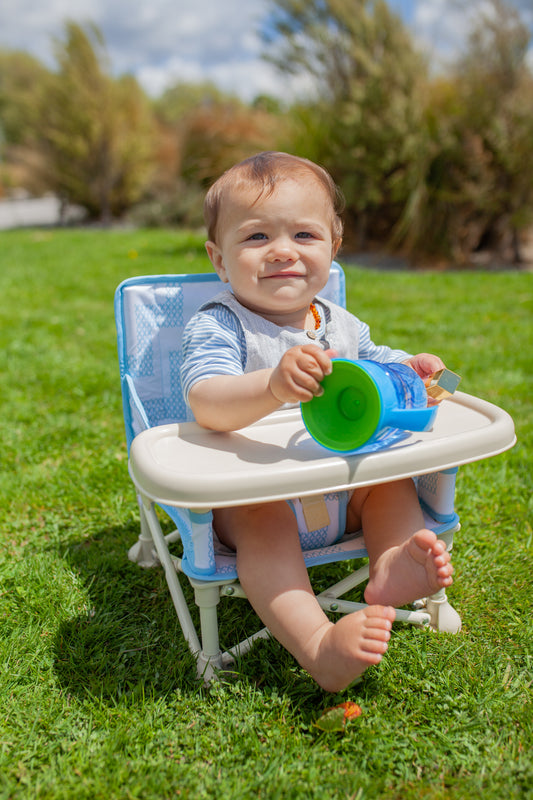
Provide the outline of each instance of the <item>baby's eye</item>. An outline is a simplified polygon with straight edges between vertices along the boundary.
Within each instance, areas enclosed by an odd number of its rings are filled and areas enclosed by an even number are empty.
[[[248,240],[260,240],[265,239],[267,238],[265,234],[260,232],[256,233],[255,233],[248,237]]]
[[[301,231],[296,234],[296,238],[304,239],[313,238],[313,234],[307,231]]]

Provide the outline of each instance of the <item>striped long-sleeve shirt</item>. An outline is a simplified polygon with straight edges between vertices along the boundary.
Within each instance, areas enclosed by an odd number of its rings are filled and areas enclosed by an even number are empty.
[[[183,343],[183,364],[181,370],[181,380],[186,403],[191,388],[196,382],[218,375],[241,375],[247,371],[248,353],[245,333],[241,321],[235,312],[222,303],[215,302],[197,312],[189,322],[184,332]],[[373,360],[381,363],[405,361],[410,356],[405,351],[377,345],[371,340],[369,326],[354,316],[349,314],[351,324],[354,328],[354,341],[358,342],[352,353],[343,353],[342,357]],[[320,314],[320,328],[314,332],[313,340],[326,345],[327,327],[327,319],[336,308],[346,319],[347,312],[331,304],[316,300],[315,304]],[[302,331],[294,331],[298,335],[302,335]]]

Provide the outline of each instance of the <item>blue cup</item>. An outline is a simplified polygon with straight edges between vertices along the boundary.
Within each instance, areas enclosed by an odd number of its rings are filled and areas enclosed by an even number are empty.
[[[339,452],[349,452],[371,444],[385,443],[396,431],[425,431],[432,427],[438,410],[436,406],[428,408],[426,387],[421,379],[410,366],[395,363],[383,364],[368,360],[353,361],[344,359],[333,359],[332,364],[332,373],[322,380],[323,394],[306,403],[301,403],[302,418],[309,433],[318,443],[331,450]]]

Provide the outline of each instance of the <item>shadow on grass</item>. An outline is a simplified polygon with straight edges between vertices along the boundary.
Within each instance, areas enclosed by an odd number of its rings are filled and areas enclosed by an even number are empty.
[[[68,694],[82,699],[90,695],[111,704],[126,698],[162,697],[176,691],[187,694],[195,694],[203,690],[201,681],[197,680],[195,663],[182,634],[161,567],[144,570],[128,560],[127,550],[138,536],[138,525],[133,522],[128,525],[106,528],[84,539],[60,543],[58,550],[62,558],[81,580],[86,597],[81,613],[62,622],[58,630],[55,645],[55,670],[62,687]],[[278,643],[272,640],[257,642],[250,653],[236,661],[234,669],[220,676],[221,684],[243,682],[257,689],[276,692],[299,701],[321,702],[325,694]],[[222,647],[228,647],[259,629],[261,623],[247,602],[239,599],[223,599],[219,605],[219,627]],[[184,577],[179,577],[196,625],[198,620],[192,589]]]
[[[127,560],[127,549],[138,537],[138,525],[134,522],[128,525],[105,528],[86,538],[68,542],[59,548],[63,559],[78,576],[84,588],[86,599],[80,614],[64,621],[59,628],[56,641],[55,662],[56,672],[65,690],[72,695],[84,696],[88,693],[110,701],[116,700],[126,694],[161,696],[177,689],[187,692],[198,689],[193,659],[183,639],[161,569],[144,570]]]

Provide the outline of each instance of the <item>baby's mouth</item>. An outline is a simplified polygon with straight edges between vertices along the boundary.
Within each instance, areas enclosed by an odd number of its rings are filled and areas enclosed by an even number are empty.
[[[295,270],[280,270],[280,271],[270,274],[263,276],[268,279],[274,278],[275,279],[298,278],[303,278],[304,276],[303,274]]]

